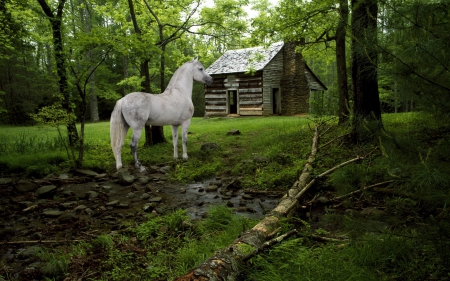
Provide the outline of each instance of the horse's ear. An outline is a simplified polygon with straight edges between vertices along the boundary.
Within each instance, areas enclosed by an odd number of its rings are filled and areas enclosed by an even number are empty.
[[[194,62],[198,61],[198,57],[197,57],[193,59]]]

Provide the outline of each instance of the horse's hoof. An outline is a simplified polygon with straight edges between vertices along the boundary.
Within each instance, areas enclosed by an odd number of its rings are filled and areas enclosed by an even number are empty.
[[[139,171],[141,173],[146,172],[146,168],[144,166],[140,166]]]

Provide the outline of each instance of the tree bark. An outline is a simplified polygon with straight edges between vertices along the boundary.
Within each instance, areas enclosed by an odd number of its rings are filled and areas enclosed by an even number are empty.
[[[166,142],[163,131],[163,127],[155,126],[151,126],[146,124],[144,128],[145,142],[144,146],[151,146],[155,144],[162,143]],[[141,75],[145,77],[145,78],[141,85],[143,91],[149,93],[151,92],[150,85],[150,77],[148,63],[149,65],[149,59],[143,59],[140,65],[140,71]],[[135,32],[140,36],[142,35],[142,32],[138,25],[134,8],[133,0],[128,0],[129,7],[130,13],[134,28]],[[163,89],[163,85],[161,85],[161,89]]]
[[[352,56],[352,76],[353,98],[353,115],[352,134],[354,143],[361,141],[361,134],[365,121],[376,121],[378,129],[382,126],[381,119],[381,110],[379,97],[377,71],[377,17],[378,9],[377,0],[352,0],[352,19],[351,23],[352,29],[352,44],[351,48]]]
[[[337,77],[338,88],[339,106],[339,110],[338,114],[339,118],[338,124],[342,124],[347,122],[349,118],[349,106],[347,77],[346,56],[346,28],[348,24],[348,0],[339,0],[339,10],[340,20],[336,32],[336,49]]]
[[[240,273],[241,264],[245,262],[249,255],[262,248],[264,244],[280,226],[282,218],[287,217],[295,211],[296,198],[299,193],[304,192],[310,187],[311,174],[313,170],[313,164],[318,149],[319,133],[320,126],[316,125],[312,141],[311,152],[299,178],[282,198],[279,204],[255,226],[250,230],[244,233],[230,245],[215,252],[212,257],[205,261],[185,275],[176,279],[178,281],[192,281],[196,280],[200,281],[213,280],[237,280]]]
[[[66,56],[63,49],[62,28],[62,19],[63,11],[66,0],[59,0],[55,15],[52,10],[45,0],[37,0],[50,22],[52,28],[53,36],[54,54],[56,62],[59,88],[62,96],[62,106],[70,116],[72,112],[70,93],[68,85],[68,81],[66,63]],[[67,126],[69,143],[71,147],[75,146],[79,139],[75,120],[70,120]]]

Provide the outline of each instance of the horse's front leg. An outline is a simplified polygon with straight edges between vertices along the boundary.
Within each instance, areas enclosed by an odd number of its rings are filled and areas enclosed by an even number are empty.
[[[173,141],[174,155],[174,159],[178,159],[178,128],[179,126],[172,125],[172,137]]]
[[[182,126],[182,139],[183,155],[183,159],[187,160],[188,158],[187,150],[187,146],[188,140],[187,142],[188,131],[190,124],[190,119],[189,119],[183,123]]]

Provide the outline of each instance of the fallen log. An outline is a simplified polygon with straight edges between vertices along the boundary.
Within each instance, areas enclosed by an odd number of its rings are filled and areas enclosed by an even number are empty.
[[[313,164],[317,152],[321,125],[316,124],[314,130],[314,134],[312,139],[311,152],[298,179],[281,199],[279,204],[256,225],[250,230],[245,232],[231,244],[225,248],[218,250],[207,260],[203,262],[185,275],[176,279],[178,281],[214,281],[225,280],[229,281],[236,280],[239,275],[243,264],[249,255],[258,251],[258,249],[264,248],[264,244],[273,234],[279,227],[281,223],[281,219],[286,217],[293,213],[296,209],[297,196],[299,192],[304,192],[313,184],[309,184],[311,180],[311,174],[313,170]]]

